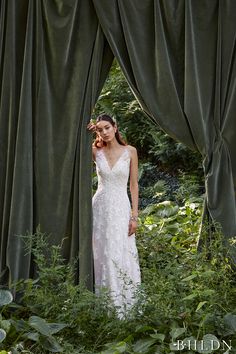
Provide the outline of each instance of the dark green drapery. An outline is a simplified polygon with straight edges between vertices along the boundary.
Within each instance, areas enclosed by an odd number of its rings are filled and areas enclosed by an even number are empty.
[[[156,123],[170,135],[192,148],[199,150],[202,154],[206,183],[206,210],[212,219],[220,223],[227,240],[236,235],[236,210],[235,203],[236,161],[234,157],[236,150],[235,130],[236,94],[235,90],[236,68],[235,54],[236,28],[235,14],[236,10],[236,2],[232,0],[147,0],[143,1],[105,0],[93,0],[100,23],[108,41],[133,91],[143,108]]]
[[[0,269],[2,281],[26,278],[33,273],[31,255],[25,256],[24,244],[18,235],[28,232],[34,233],[39,223],[43,232],[51,233],[51,242],[59,244],[65,236],[64,255],[68,260],[80,254],[78,277],[86,279],[88,287],[92,288],[91,219],[91,137],[86,128],[91,112],[109,69],[114,52],[136,97],[152,120],[173,137],[200,151],[203,157],[206,180],[206,209],[212,218],[221,223],[226,239],[236,234],[235,186],[236,163],[233,157],[236,143],[234,114],[236,102],[235,95],[235,43],[236,25],[234,17],[236,6],[235,0],[108,0],[1,0],[0,7],[0,229]]]
[[[25,254],[24,243],[18,235],[35,232],[39,223],[43,232],[51,233],[51,242],[59,244],[65,236],[64,255],[68,260],[80,254],[78,276],[87,282],[88,287],[92,288],[91,219],[91,180],[87,177],[91,175],[91,136],[87,131],[86,126],[98,94],[107,75],[113,57],[101,31],[92,3],[86,0],[49,0],[1,0],[0,7],[0,126],[0,225],[1,240],[0,269],[2,281],[29,277],[33,272],[31,256]]]

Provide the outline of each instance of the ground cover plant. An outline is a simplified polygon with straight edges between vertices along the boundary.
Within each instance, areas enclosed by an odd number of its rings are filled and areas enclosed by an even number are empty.
[[[1,339],[0,349],[10,351],[14,354],[23,353],[34,353],[38,354],[54,352],[73,353],[101,353],[105,354],[126,353],[178,353],[176,343],[182,344],[181,353],[235,353],[236,340],[235,274],[230,262],[227,250],[223,246],[220,231],[216,232],[209,242],[203,242],[202,251],[198,252],[196,247],[202,211],[202,196],[194,196],[182,202],[164,200],[148,205],[140,214],[137,238],[142,274],[142,284],[137,294],[138,300],[136,305],[123,320],[118,320],[107,292],[98,298],[83,286],[74,284],[73,265],[68,265],[61,255],[61,246],[53,246],[49,252],[47,236],[38,229],[36,234],[26,236],[28,246],[33,251],[38,270],[38,279],[30,279],[18,283],[17,288],[20,295],[16,301],[8,301],[2,308],[0,325],[5,334]],[[233,346],[229,352],[220,348],[216,351],[200,347],[202,338],[207,343],[214,341],[215,345],[225,343]],[[188,347],[191,342],[192,348]]]

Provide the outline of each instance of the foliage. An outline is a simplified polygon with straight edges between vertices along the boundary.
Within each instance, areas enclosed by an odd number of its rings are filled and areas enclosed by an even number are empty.
[[[186,172],[180,171],[178,178],[179,184],[178,188],[174,192],[174,200],[179,204],[181,204],[188,200],[189,200],[194,197],[199,195],[203,196],[205,190],[203,176],[196,174],[187,174]]]
[[[223,340],[232,340],[232,346],[235,347],[236,339],[235,284],[235,275],[228,258],[228,252],[223,245],[222,236],[219,230],[215,233],[214,238],[203,246],[201,253],[197,252],[196,243],[199,227],[202,201],[201,197],[193,199],[182,206],[178,206],[175,202],[167,201],[156,204],[150,205],[141,213],[139,232],[137,236],[142,274],[142,296],[136,308],[136,323],[132,331],[127,333],[125,338],[120,336],[118,341],[104,350],[104,354],[113,353],[173,353],[176,349],[174,345],[178,339],[186,344],[186,350],[181,349],[181,353],[210,353],[214,352],[209,347],[210,340],[215,340],[215,343],[219,343]],[[201,351],[201,339],[208,343],[208,351]],[[188,340],[192,343],[191,350],[187,348]],[[207,229],[202,236],[207,238]]]
[[[22,295],[18,304],[12,304],[12,299],[8,297],[8,304],[3,306],[1,324],[7,335],[1,344],[0,349],[11,349],[13,353],[31,353],[40,354],[54,352],[53,346],[57,346],[58,351],[72,354],[85,353],[134,353],[176,353],[173,346],[178,340],[182,343],[195,342],[198,349],[182,350],[181,353],[201,353],[200,342],[203,337],[206,342],[213,338],[219,341],[231,339],[234,347],[236,343],[235,280],[235,275],[228,258],[227,251],[222,244],[221,234],[218,230],[211,239],[203,243],[201,253],[197,252],[196,242],[198,236],[202,204],[202,197],[192,197],[179,205],[174,201],[164,201],[148,205],[140,214],[137,242],[142,273],[142,284],[137,292],[137,301],[134,307],[123,319],[119,321],[106,289],[99,297],[86,289],[84,285],[74,283],[74,270],[77,263],[67,264],[61,254],[61,246],[49,246],[47,237],[38,229],[36,234],[24,236],[29,249],[32,250],[37,267],[38,280],[28,279],[17,284],[17,289]],[[0,303],[6,297],[0,295]],[[160,190],[163,191],[164,186],[160,184]],[[207,229],[203,237],[207,237]]]
[[[0,322],[0,349],[8,347],[12,354],[25,353],[30,353],[32,352],[24,349],[25,345],[28,341],[35,342],[40,349],[41,350],[48,350],[51,352],[62,352],[62,348],[53,335],[57,333],[67,326],[61,323],[49,323],[43,319],[37,316],[30,316],[27,320],[22,318],[18,318],[17,314],[21,313],[22,316],[24,309],[20,306],[13,303],[13,298],[12,293],[8,290],[0,289],[0,305],[1,309]],[[7,353],[4,349],[0,353]],[[34,344],[30,347],[33,348]]]
[[[158,166],[149,162],[140,162],[139,167],[139,197],[140,195],[139,205],[141,210],[145,208],[148,204],[153,204],[167,200],[174,201],[179,205],[183,205],[185,201],[189,200],[195,196],[204,194],[204,185],[203,176],[197,174],[193,174],[180,171],[177,176],[173,176],[166,172],[161,170]]]
[[[24,293],[21,302],[25,306],[32,312],[41,317],[67,324],[60,338],[60,342],[64,347],[69,348],[72,354],[72,347],[82,351],[85,346],[93,350],[100,341],[105,343],[110,338],[112,331],[109,330],[110,323],[118,321],[115,314],[115,310],[112,306],[107,290],[99,297],[87,290],[83,282],[76,286],[74,272],[77,263],[69,264],[62,258],[62,245],[49,247],[48,237],[38,229],[36,235],[27,235],[26,242],[34,255],[38,270],[38,281],[29,280],[17,285],[20,289],[20,285]],[[43,302],[44,306],[40,306]]]
[[[11,329],[2,348],[15,348],[17,354],[22,348],[30,353],[52,352],[42,339],[46,332],[39,331],[42,324],[46,327],[55,322],[60,330],[56,335],[48,333],[56,341],[58,350],[69,354],[82,353],[175,353],[173,345],[177,340],[188,342],[189,338],[198,344],[198,351],[192,348],[192,352],[199,352],[199,340],[213,338],[235,340],[236,328],[235,324],[236,318],[235,307],[234,274],[222,243],[220,232],[216,233],[214,238],[203,247],[201,253],[197,252],[197,242],[202,211],[203,180],[201,175],[180,171],[175,177],[148,160],[139,164],[139,177],[141,208],[137,238],[142,275],[142,284],[137,293],[137,303],[122,321],[118,320],[107,291],[97,297],[82,284],[75,285],[74,272],[78,262],[67,264],[63,258],[60,246],[51,246],[48,237],[38,229],[35,235],[24,236],[29,252],[33,253],[38,275],[38,279],[28,279],[17,284],[17,289],[22,295],[20,302],[13,311],[9,309],[3,313],[4,320],[10,321]],[[38,321],[39,328],[32,327],[32,319]],[[94,189],[97,181],[94,173]]]
[[[118,123],[123,136],[125,137],[129,144],[133,145],[137,148],[139,156],[141,160],[148,160],[160,166],[164,169],[171,173],[176,172],[179,168],[189,171],[195,171],[202,175],[201,157],[199,153],[191,150],[179,142],[174,141],[173,139],[160,129],[159,125],[144,113],[132,92],[118,64],[115,60],[95,108],[94,117],[105,112],[115,117]]]

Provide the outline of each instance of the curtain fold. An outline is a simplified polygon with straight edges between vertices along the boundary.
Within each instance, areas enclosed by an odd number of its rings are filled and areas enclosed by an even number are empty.
[[[141,2],[137,0],[128,1],[120,0],[93,0],[97,15],[107,39],[134,93],[144,110],[154,122],[170,135],[193,149],[197,149],[202,154],[206,183],[206,209],[212,219],[221,224],[226,240],[236,235],[236,214],[235,199],[236,163],[233,157],[236,150],[235,127],[234,115],[236,102],[235,89],[235,45],[236,23],[233,19],[236,9],[236,2],[232,0],[203,0],[199,1],[191,0],[186,1],[182,0],[146,0]],[[231,255],[236,263],[236,256],[231,249]]]
[[[1,284],[32,276],[34,271],[31,255],[25,255],[24,243],[19,235],[35,232],[39,224],[42,232],[51,233],[50,242],[57,245],[63,241],[63,255],[68,261],[79,254],[78,279],[85,281],[88,288],[92,289],[93,281],[91,242],[91,190],[91,136],[86,127],[92,110],[115,55],[134,93],[144,110],[154,122],[174,138],[197,150],[202,154],[206,183],[206,211],[210,217],[222,225],[226,240],[236,235],[236,210],[235,201],[236,161],[233,157],[236,150],[235,127],[235,51],[236,23],[234,17],[236,6],[235,0],[167,0],[49,0],[2,0],[0,4],[0,263]]]
[[[1,82],[0,95],[0,205],[1,249],[0,268],[2,283],[32,276],[34,271],[30,254],[26,255],[24,244],[20,235],[35,232],[39,224],[41,231],[50,234],[50,243],[59,245],[63,240],[63,255],[68,261],[79,255],[78,278],[91,289],[93,285],[93,267],[91,247],[91,173],[92,169],[91,158],[91,135],[86,128],[92,110],[112,62],[113,56],[101,30],[91,1],[83,0],[58,0],[46,1],[23,0],[19,1],[3,0],[0,5],[0,78]]]

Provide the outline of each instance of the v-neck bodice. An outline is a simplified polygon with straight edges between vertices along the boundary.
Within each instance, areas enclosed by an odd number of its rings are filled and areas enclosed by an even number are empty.
[[[126,192],[127,190],[127,184],[129,176],[130,168],[130,156],[129,151],[126,146],[123,151],[112,167],[110,166],[103,150],[104,149],[98,149],[96,153],[96,160],[95,160],[98,179],[98,189],[99,193],[102,189],[104,191],[113,190],[113,192],[117,191],[118,194],[122,190]]]
[[[111,166],[107,158],[103,148],[102,147],[101,151],[103,154],[108,166],[112,172],[113,168],[115,168],[116,165],[122,157],[122,155],[126,152],[127,148],[126,146],[124,149],[123,147],[123,151],[116,160],[114,164],[112,165],[114,166]]]

